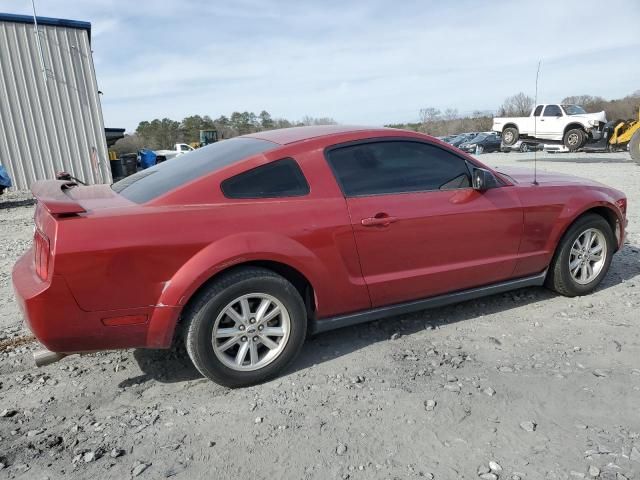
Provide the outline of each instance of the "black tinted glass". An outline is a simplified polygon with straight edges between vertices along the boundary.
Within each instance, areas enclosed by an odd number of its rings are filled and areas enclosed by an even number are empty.
[[[545,108],[544,115],[544,116],[551,117],[553,117],[562,116],[562,112],[559,106],[555,105],[549,105]]]
[[[534,111],[534,116],[540,116],[543,107],[544,106],[540,105],[539,106],[538,105]]]
[[[116,182],[112,185],[112,189],[129,200],[139,203],[145,203],[191,181],[250,156],[270,150],[278,146],[278,145],[268,141],[250,138],[236,138],[220,141],[161,163]]]
[[[302,196],[309,193],[309,186],[303,174],[295,160],[288,158],[264,165],[239,174],[222,182],[221,187],[226,197],[231,198],[267,198],[297,196]]]
[[[355,196],[459,188],[470,187],[469,173],[466,163],[462,158],[433,145],[408,141],[383,141],[335,148],[327,152],[327,158],[346,196]]]

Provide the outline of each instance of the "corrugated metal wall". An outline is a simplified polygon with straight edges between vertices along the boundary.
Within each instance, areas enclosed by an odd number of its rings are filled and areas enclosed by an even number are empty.
[[[66,171],[88,183],[111,183],[111,178],[101,108],[88,33],[85,29],[43,25],[39,26],[41,45],[47,70],[46,81],[43,74],[33,25],[0,20],[0,163],[6,167],[16,189],[27,189],[34,180],[53,179],[58,171]]]

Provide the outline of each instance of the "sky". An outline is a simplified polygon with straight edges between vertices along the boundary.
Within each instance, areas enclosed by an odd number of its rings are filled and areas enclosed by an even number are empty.
[[[373,125],[417,121],[421,107],[455,108],[462,113],[497,110],[506,97],[522,91],[534,97],[537,63],[543,60],[538,95],[539,103],[556,103],[566,96],[588,94],[617,99],[640,89],[640,0],[617,0],[613,14],[602,0],[418,1],[365,0],[361,1],[249,0],[36,0],[37,15],[87,21],[92,23],[92,48],[106,126],[134,130],[139,121],[167,117],[178,120],[190,115],[228,116],[234,111],[269,111],[274,118],[331,117],[340,123]],[[32,14],[31,0],[0,0],[0,13]]]

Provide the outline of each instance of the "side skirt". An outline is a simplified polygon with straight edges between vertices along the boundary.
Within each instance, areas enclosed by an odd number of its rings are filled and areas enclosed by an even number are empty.
[[[312,320],[310,327],[311,333],[316,334],[331,330],[376,320],[387,317],[409,313],[417,311],[440,307],[526,287],[537,286],[543,286],[546,275],[546,271],[533,276],[516,279],[490,285],[408,302],[381,307],[340,316]]]

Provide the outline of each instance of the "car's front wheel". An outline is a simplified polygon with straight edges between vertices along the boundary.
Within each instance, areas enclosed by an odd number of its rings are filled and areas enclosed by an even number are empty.
[[[270,270],[261,268],[247,267],[225,273],[202,291],[187,310],[185,321],[187,351],[196,368],[205,376],[219,384],[229,387],[241,387],[263,382],[280,374],[296,357],[305,339],[307,323],[305,306],[300,295],[293,285],[284,278]]]
[[[547,279],[547,285],[560,294],[571,297],[588,294],[596,288],[608,271],[615,248],[615,238],[610,225],[604,218],[596,214],[587,214],[577,220],[564,235],[554,256]]]

